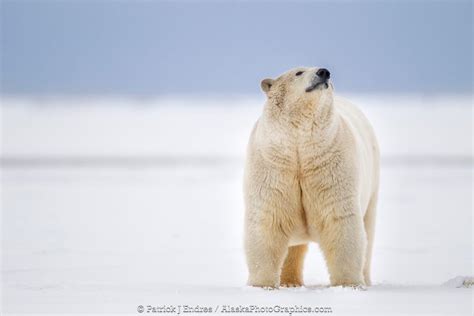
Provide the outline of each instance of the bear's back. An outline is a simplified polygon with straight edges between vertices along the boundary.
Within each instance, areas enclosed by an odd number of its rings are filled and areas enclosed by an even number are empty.
[[[373,129],[369,121],[363,113],[354,104],[343,98],[339,97],[335,97],[334,104],[336,111],[344,121],[346,126],[350,129],[350,133],[354,137],[361,175],[361,187],[364,188],[361,201],[364,207],[368,204],[371,194],[377,189],[379,176],[378,172],[379,168],[379,146]]]

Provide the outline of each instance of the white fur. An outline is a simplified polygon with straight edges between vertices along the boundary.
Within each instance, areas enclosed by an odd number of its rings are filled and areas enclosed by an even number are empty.
[[[379,153],[376,139],[369,123],[362,113],[347,101],[334,96],[332,83],[326,90],[323,86],[311,92],[305,92],[318,68],[299,68],[291,70],[274,80],[268,79],[262,81],[262,88],[268,96],[262,115],[255,125],[249,141],[244,185],[246,209],[245,226],[245,245],[249,274],[248,284],[261,287],[296,286],[302,285],[303,261],[307,242],[318,242],[326,259],[332,285],[370,285],[370,265],[373,237],[379,173]],[[299,71],[305,71],[299,76],[294,75]]]

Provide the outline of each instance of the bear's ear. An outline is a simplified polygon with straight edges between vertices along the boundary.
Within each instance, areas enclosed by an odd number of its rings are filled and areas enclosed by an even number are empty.
[[[274,80],[268,78],[261,81],[261,88],[266,94],[270,90],[274,82]]]

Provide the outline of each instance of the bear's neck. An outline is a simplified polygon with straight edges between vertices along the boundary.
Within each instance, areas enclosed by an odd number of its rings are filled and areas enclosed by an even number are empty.
[[[335,126],[337,118],[335,114],[334,103],[332,95],[323,94],[313,99],[305,98],[301,98],[296,100],[290,104],[276,104],[270,101],[266,106],[264,111],[264,115],[267,121],[275,128],[286,130],[291,133],[298,133],[310,131],[322,134],[330,133]]]
[[[313,100],[303,99],[298,100],[292,104],[286,104],[282,107],[278,107],[270,103],[266,107],[261,122],[262,127],[266,132],[269,141],[273,141],[279,144],[284,138],[289,146],[311,146],[314,150],[324,152],[330,147],[336,137],[340,120],[334,105],[333,97],[324,95]]]
[[[321,153],[328,151],[335,143],[341,122],[334,105],[332,97],[330,101],[322,103],[314,110],[313,121],[310,131],[302,131],[300,139],[300,143],[313,144],[312,148]]]
[[[335,128],[337,124],[337,119],[334,104],[334,100],[332,95],[322,95],[317,104],[313,104],[312,118],[312,122],[313,126],[311,128],[313,131],[324,134],[331,133]]]

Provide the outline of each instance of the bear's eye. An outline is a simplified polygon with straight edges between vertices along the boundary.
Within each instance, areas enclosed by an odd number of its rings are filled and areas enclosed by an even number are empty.
[[[299,71],[294,75],[299,76],[301,75],[305,72],[303,71]]]

